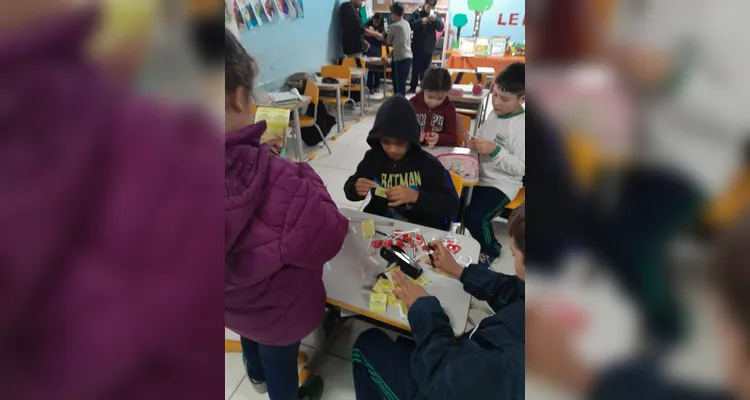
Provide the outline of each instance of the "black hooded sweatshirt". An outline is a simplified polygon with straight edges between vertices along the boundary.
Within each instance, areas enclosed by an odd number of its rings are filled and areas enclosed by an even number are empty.
[[[367,141],[371,147],[357,167],[356,173],[349,178],[344,186],[346,197],[351,201],[361,201],[366,198],[357,195],[355,186],[357,179],[364,178],[372,180],[385,189],[400,185],[420,191],[417,202],[396,207],[389,207],[387,199],[375,195],[373,189],[371,199],[363,212],[410,222],[416,224],[443,230],[447,230],[451,219],[458,214],[459,200],[449,174],[435,157],[423,150],[419,142],[420,128],[415,111],[406,98],[398,95],[387,100],[378,110],[373,128],[370,132]],[[402,139],[410,142],[410,148],[404,158],[398,161],[392,160],[383,149],[380,143],[382,137]]]

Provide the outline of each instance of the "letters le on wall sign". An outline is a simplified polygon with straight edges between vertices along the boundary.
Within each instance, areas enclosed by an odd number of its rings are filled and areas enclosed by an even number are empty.
[[[522,14],[518,13],[499,13],[498,17],[497,26],[518,26],[520,25],[525,26],[526,24],[525,17],[525,13]]]

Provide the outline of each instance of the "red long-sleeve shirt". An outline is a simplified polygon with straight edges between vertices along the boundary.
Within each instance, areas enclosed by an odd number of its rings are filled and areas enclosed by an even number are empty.
[[[459,139],[457,125],[456,109],[448,97],[437,107],[432,109],[428,106],[424,99],[424,93],[420,92],[413,97],[410,101],[416,112],[422,133],[428,132],[433,132],[439,135],[437,146],[457,146]],[[423,144],[427,143],[425,138]]]

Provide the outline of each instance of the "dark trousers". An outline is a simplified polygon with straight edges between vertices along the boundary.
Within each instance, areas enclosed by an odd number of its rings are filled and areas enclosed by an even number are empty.
[[[413,57],[413,63],[410,87],[411,91],[416,91],[417,87],[423,76],[425,72],[429,67],[431,63],[432,58],[432,54],[424,53],[414,52]]]
[[[367,75],[367,86],[368,88],[371,92],[379,88],[380,86],[382,71],[370,70]]]
[[[592,223],[588,224],[586,235],[590,244],[599,257],[610,267],[644,314],[647,328],[654,339],[664,344],[672,344],[681,338],[684,333],[686,323],[684,314],[668,275],[666,257],[669,241],[699,219],[702,208],[702,196],[690,183],[677,174],[646,168],[636,168],[622,178],[619,203],[612,211],[597,211],[597,204],[591,205],[589,215],[594,215]]]
[[[392,79],[394,87],[394,92],[405,96],[407,91],[406,84],[407,76],[412,65],[412,58],[402,60],[393,62],[392,71]]]
[[[257,382],[266,382],[269,398],[273,400],[296,400],[298,392],[298,378],[297,359],[300,341],[286,346],[273,346],[263,345],[242,337],[241,342],[243,358],[245,362],[248,375],[251,379]]]
[[[415,342],[400,336],[395,342],[384,332],[376,328],[372,328],[360,334],[353,347],[352,356],[353,377],[356,397],[357,400],[377,400],[388,399],[411,400],[424,399],[424,396],[420,395],[417,384],[411,376],[410,359],[415,347]]]
[[[471,201],[465,212],[464,218],[464,222],[467,228],[475,239],[480,243],[482,253],[491,257],[499,257],[502,248],[500,244],[496,239],[492,223],[492,219],[499,214],[510,201],[508,197],[498,189],[493,187],[476,186],[473,190]]]

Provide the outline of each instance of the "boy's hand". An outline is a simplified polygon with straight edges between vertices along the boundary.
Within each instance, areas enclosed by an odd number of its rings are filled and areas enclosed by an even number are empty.
[[[427,136],[427,145],[428,143],[429,147],[433,147],[437,144],[439,137],[440,136],[436,133],[432,132]]]
[[[382,33],[376,32],[374,36],[374,38],[378,40],[379,41],[383,41],[384,39],[384,37]]]
[[[579,353],[575,350],[570,338],[552,313],[541,304],[526,304],[526,366],[528,371],[547,380],[552,383],[574,391],[580,395],[585,395],[590,391],[594,378],[594,374],[584,362]]]
[[[404,304],[407,308],[411,308],[414,302],[419,298],[428,296],[428,295],[424,288],[414,283],[410,280],[400,271],[394,271],[391,275],[394,281],[394,287],[393,292],[394,296]]]
[[[459,279],[464,269],[461,265],[456,262],[451,253],[443,244],[439,239],[430,243],[430,248],[433,249],[433,259],[434,261],[433,266],[439,270],[444,272],[450,276]]]
[[[427,132],[421,132],[420,135],[420,140],[419,138],[420,143],[424,143],[425,139],[427,138],[428,134]]]
[[[429,17],[428,17],[430,21],[435,21],[436,19],[436,15],[433,13],[431,13]]]
[[[470,150],[476,151],[476,138],[470,138],[466,145]]]
[[[428,19],[429,18],[425,17],[423,18],[422,19],[422,24],[427,24],[428,20]]]
[[[378,185],[373,181],[365,178],[358,178],[355,184],[355,188],[356,194],[360,197],[364,197],[373,189],[377,188]]]
[[[478,154],[483,155],[489,155],[495,150],[497,146],[494,142],[479,138],[473,138],[475,148]]]
[[[386,192],[387,197],[391,202],[387,205],[390,207],[396,207],[404,204],[408,204],[415,203],[418,199],[420,193],[416,190],[402,186],[397,186],[389,188]]]

